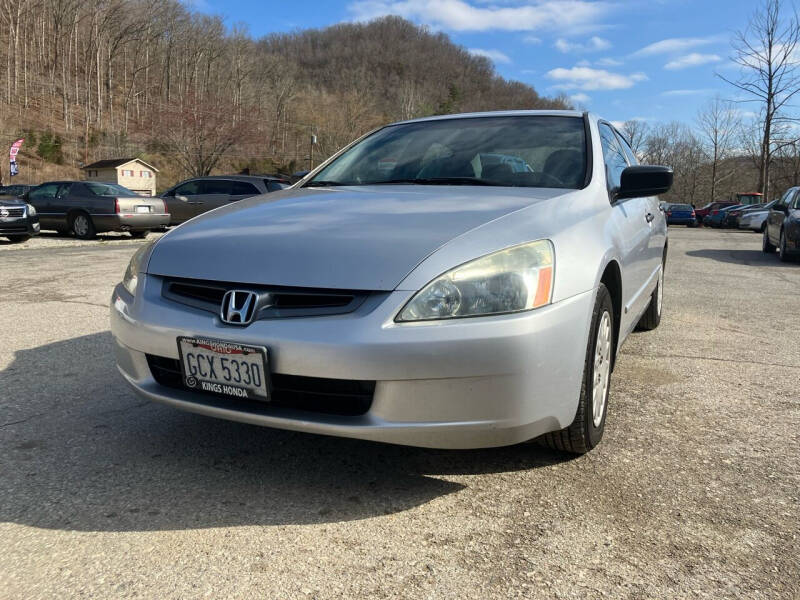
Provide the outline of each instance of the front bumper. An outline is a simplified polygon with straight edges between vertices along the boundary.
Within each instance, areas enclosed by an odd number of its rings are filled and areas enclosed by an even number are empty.
[[[40,226],[38,221],[38,217],[30,217],[26,216],[18,218],[0,218],[0,236],[31,236],[38,235],[40,231]]]
[[[594,291],[589,291],[536,311],[512,315],[401,325],[394,323],[393,316],[413,293],[393,291],[377,306],[365,305],[347,315],[257,321],[244,328],[226,326],[215,316],[162,298],[160,277],[144,276],[135,300],[119,285],[112,298],[111,319],[119,371],[141,396],[196,413],[271,427],[416,446],[444,448],[479,448],[514,444],[569,425],[575,417],[583,370]],[[243,405],[232,400],[157,384],[148,366],[147,355],[178,359],[177,336],[200,336],[265,346],[269,348],[272,373],[320,378],[376,381],[374,395],[368,411],[356,417],[272,407],[269,403]]]

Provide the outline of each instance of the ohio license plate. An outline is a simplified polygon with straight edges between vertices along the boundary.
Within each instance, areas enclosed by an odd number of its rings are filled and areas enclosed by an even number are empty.
[[[270,385],[268,363],[268,354],[266,348],[204,338],[180,337],[177,340],[184,383],[187,387],[197,391],[221,394],[246,399],[269,400]]]
[[[138,213],[150,213],[152,208],[148,205],[137,205],[135,208],[135,212]]]

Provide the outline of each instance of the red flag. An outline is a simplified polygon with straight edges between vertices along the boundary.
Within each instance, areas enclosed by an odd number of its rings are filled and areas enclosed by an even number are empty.
[[[10,151],[10,175],[14,176],[18,174],[18,166],[16,162],[16,157],[24,141],[24,138],[20,138],[15,141],[11,146]]]

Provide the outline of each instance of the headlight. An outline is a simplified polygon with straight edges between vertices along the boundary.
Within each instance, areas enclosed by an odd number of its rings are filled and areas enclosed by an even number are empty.
[[[534,309],[549,304],[552,298],[554,259],[553,244],[548,240],[540,240],[505,249],[466,263],[447,272],[430,282],[409,301],[396,318],[398,322],[446,319],[517,312]]]
[[[27,208],[28,216],[32,217],[37,215],[37,212],[34,206],[30,204],[26,204]]]
[[[136,251],[132,257],[123,276],[122,284],[131,295],[135,295],[138,283],[138,278],[142,265],[142,261],[145,255],[155,241],[145,244]]]

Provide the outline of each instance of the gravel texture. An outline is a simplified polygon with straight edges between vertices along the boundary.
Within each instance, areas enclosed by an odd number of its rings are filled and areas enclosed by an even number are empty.
[[[438,451],[400,447],[259,428],[180,412],[135,398],[114,369],[106,307],[113,286],[139,242],[109,235],[106,242],[84,242],[47,236],[19,246],[0,245],[0,597],[5,598],[576,598],[800,598],[800,349],[797,324],[800,313],[800,263],[784,264],[760,253],[760,236],[748,233],[673,228],[667,273],[664,320],[655,332],[634,334],[623,348],[613,379],[606,438],[592,453],[575,459],[531,445],[482,451]]]

